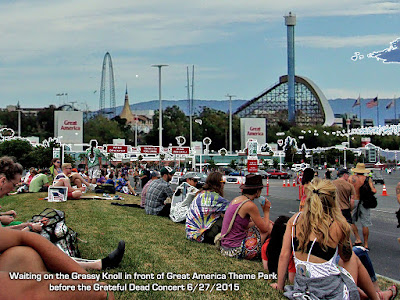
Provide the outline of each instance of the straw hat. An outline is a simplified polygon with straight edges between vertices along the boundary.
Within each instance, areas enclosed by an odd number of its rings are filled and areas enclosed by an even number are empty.
[[[365,164],[363,163],[357,163],[356,167],[351,169],[352,172],[354,173],[363,174],[371,172],[365,168]]]

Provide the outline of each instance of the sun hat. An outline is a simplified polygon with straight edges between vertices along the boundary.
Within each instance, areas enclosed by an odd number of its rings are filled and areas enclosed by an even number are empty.
[[[365,164],[363,163],[357,163],[356,168],[352,168],[351,171],[354,173],[363,174],[371,172],[365,168]]]
[[[247,174],[246,177],[245,183],[240,186],[239,188],[242,189],[256,189],[265,187],[263,184],[262,180],[262,176],[258,174]]]
[[[165,167],[164,167],[160,170],[161,176],[166,175],[164,174],[169,174],[173,175],[175,172],[171,167],[167,166]]]

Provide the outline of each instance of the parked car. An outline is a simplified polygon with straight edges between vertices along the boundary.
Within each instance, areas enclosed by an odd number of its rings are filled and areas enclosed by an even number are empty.
[[[274,178],[283,179],[290,178],[291,176],[291,174],[289,174],[286,172],[281,171],[277,169],[267,169],[266,171],[269,175],[270,178]]]
[[[263,179],[267,179],[270,175],[269,173],[264,170],[258,170],[257,174],[260,174],[261,175]]]
[[[229,172],[229,176],[245,176],[250,173],[246,170],[241,170],[239,171],[234,171],[230,173]]]
[[[374,183],[375,184],[379,183],[381,184],[385,184],[384,179],[382,173],[382,171],[380,170],[375,170],[371,171],[372,173],[372,179]]]
[[[208,176],[204,174],[199,172],[187,172],[187,173],[180,177],[179,180],[179,185],[186,181],[187,178],[191,178],[196,177],[198,178],[198,182],[197,183],[196,188],[200,189],[205,183],[207,177]]]

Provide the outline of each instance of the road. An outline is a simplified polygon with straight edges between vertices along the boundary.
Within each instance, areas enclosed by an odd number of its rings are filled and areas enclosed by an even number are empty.
[[[384,177],[388,196],[381,196],[383,188],[381,184],[376,184],[378,204],[377,208],[371,210],[371,217],[373,225],[370,228],[369,243],[370,249],[369,254],[373,263],[376,273],[396,280],[400,282],[400,245],[397,240],[400,235],[400,228],[396,228],[397,224],[397,220],[395,214],[399,207],[396,199],[395,188],[400,179],[400,170],[395,173]],[[269,194],[268,198],[271,203],[270,219],[274,220],[281,215],[286,215],[290,216],[297,212],[299,207],[298,194],[298,187],[282,187],[283,180],[275,179],[269,179]],[[224,191],[226,199],[231,200],[238,196],[241,192],[238,184],[226,183]],[[261,195],[266,196],[266,189],[264,188]],[[320,171],[319,177],[323,178],[323,172]],[[336,172],[333,172],[333,178],[336,178]],[[361,235],[361,225],[359,225],[359,231]],[[292,186],[292,178],[290,182]],[[265,185],[267,180],[264,180]]]

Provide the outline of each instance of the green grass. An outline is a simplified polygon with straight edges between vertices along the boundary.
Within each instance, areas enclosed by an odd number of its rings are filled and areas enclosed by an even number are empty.
[[[228,272],[234,272],[240,274],[254,274],[257,278],[258,272],[263,272],[262,263],[258,262],[232,259],[224,257],[211,245],[201,244],[187,240],[185,236],[184,224],[177,224],[166,218],[147,215],[142,209],[109,205],[114,201],[98,200],[78,200],[61,203],[50,203],[38,198],[46,196],[45,192],[35,194],[22,194],[4,197],[0,201],[2,211],[13,209],[17,212],[17,220],[25,221],[48,207],[63,210],[66,214],[66,224],[79,233],[79,238],[87,242],[79,242],[79,248],[83,258],[102,258],[115,248],[120,239],[124,239],[126,243],[126,250],[124,258],[119,268],[110,271],[110,273],[124,273],[159,274],[163,273],[187,274],[191,276],[195,273],[212,274],[225,274],[228,279],[194,280],[174,279],[134,280],[130,279],[120,280],[106,280],[110,285],[133,283],[137,285],[156,284],[173,286],[193,284],[210,284],[209,290],[213,284],[239,284],[239,291],[229,291],[230,286],[225,285],[219,287],[228,289],[228,291],[199,291],[199,285],[195,292],[181,291],[161,291],[119,292],[115,293],[117,299],[171,299],[178,298],[201,299],[213,299],[217,298],[232,299],[283,299],[283,295],[269,286],[272,281],[262,279],[251,279],[235,280],[229,279]],[[119,203],[139,203],[138,198],[124,195],[125,199]]]

